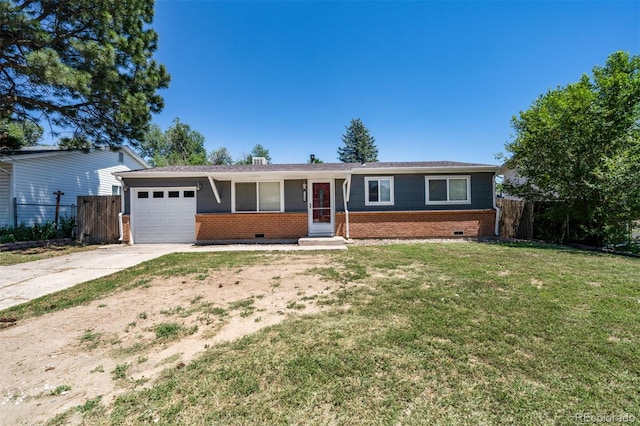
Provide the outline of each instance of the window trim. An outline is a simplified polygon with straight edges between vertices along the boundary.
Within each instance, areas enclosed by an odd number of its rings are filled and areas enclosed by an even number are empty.
[[[235,180],[231,181],[231,213],[245,214],[248,213],[284,213],[284,179],[280,180]],[[236,211],[236,183],[255,183],[256,193],[256,210],[252,211]],[[260,187],[259,189],[261,183],[279,183],[280,199],[280,210],[274,210],[260,211],[260,201],[259,197]]]
[[[368,176],[364,178],[365,196],[365,206],[394,206],[394,185],[394,176]],[[380,180],[390,180],[390,201],[373,201],[373,202],[369,200],[369,181],[373,181],[378,181],[378,199],[380,199]]]
[[[433,176],[429,175],[425,177],[425,205],[451,205],[459,204],[457,205],[471,204],[471,175],[441,175]],[[447,200],[439,201],[429,201],[429,180],[446,180]],[[450,185],[449,181],[452,179],[465,179],[467,184],[467,200],[450,200]]]

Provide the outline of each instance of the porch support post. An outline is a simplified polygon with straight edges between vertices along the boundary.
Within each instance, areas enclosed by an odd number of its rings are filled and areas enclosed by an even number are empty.
[[[344,182],[343,183],[343,200],[345,215],[345,235],[348,240],[350,238],[349,223],[349,218],[348,203],[350,194],[351,182],[351,175],[352,174],[348,173]]]
[[[208,179],[214,193],[214,195],[218,204],[222,203],[221,202],[220,196],[216,186],[215,181],[211,175],[207,175]]]

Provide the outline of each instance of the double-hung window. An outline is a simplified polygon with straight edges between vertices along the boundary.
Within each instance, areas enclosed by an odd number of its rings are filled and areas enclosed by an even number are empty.
[[[425,195],[426,204],[471,204],[471,194],[470,176],[426,176],[425,179],[426,197]]]
[[[234,182],[234,212],[279,212],[283,211],[282,204],[283,206],[282,193],[283,195],[282,182]]]
[[[384,205],[394,205],[394,177],[365,177],[365,205],[369,206]]]

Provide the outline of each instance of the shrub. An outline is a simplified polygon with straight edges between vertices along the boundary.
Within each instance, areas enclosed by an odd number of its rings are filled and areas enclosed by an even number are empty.
[[[0,244],[11,243],[15,242],[16,240],[14,235],[9,233],[5,234],[1,234],[0,237]]]

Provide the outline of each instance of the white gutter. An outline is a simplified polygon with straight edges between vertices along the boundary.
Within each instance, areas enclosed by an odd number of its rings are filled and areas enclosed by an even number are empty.
[[[501,212],[500,208],[498,208],[497,204],[496,183],[497,172],[496,172],[493,177],[493,206],[496,211],[495,228],[494,232],[495,236],[499,236],[499,223]]]
[[[474,173],[487,172],[495,172],[500,169],[495,166],[451,166],[429,167],[369,167],[364,166],[360,167],[354,167],[347,172],[354,174],[420,174],[437,174],[435,173],[446,174]]]
[[[375,167],[356,167],[350,169],[313,171],[306,170],[240,171],[227,172],[223,171],[166,171],[142,170],[115,172],[119,175],[128,178],[150,178],[173,177],[194,178],[206,176],[210,176],[219,181],[244,180],[249,181],[257,179],[276,179],[280,178],[289,179],[342,179],[348,174],[411,174],[415,173],[432,174],[440,173],[445,174],[473,173],[478,172],[490,172],[497,173],[500,169],[495,166],[442,167],[395,167],[391,168]]]
[[[218,204],[222,203],[221,202],[221,199],[214,180],[213,176],[209,175],[208,174],[208,179],[214,193],[214,195]]]
[[[345,215],[345,228],[346,240],[350,239],[349,220],[348,202],[349,200],[351,184],[351,175],[349,172],[343,184],[343,200]]]
[[[124,196],[125,188],[125,184],[123,181],[121,176],[117,175],[115,175],[116,179],[121,182],[121,210],[118,215],[119,235],[120,235],[118,241],[122,242],[124,238],[123,219],[123,213],[125,206],[125,200]]]

